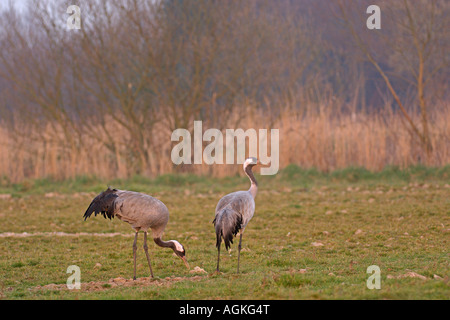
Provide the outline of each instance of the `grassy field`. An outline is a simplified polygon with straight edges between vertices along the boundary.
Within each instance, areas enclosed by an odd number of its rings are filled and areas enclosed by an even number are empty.
[[[450,167],[435,169],[416,167],[403,171],[390,167],[377,174],[363,169],[351,168],[326,174],[290,166],[274,177],[257,176],[260,188],[256,201],[256,212],[244,235],[241,256],[241,274],[236,274],[237,248],[236,241],[230,253],[221,250],[221,274],[215,274],[217,253],[212,222],[217,201],[226,193],[249,188],[246,176],[215,179],[186,175],[166,175],[152,180],[141,177],[124,180],[102,181],[92,178],[81,178],[59,182],[48,180],[30,180],[17,185],[0,180],[0,298],[5,299],[450,299],[449,239],[450,229]],[[150,281],[144,252],[142,234],[138,239],[138,281],[130,281],[133,271],[132,248],[133,232],[129,225],[116,219],[111,221],[98,217],[83,222],[82,215],[95,194],[107,186],[149,193],[165,202],[171,214],[164,238],[183,242],[192,271],[197,266],[207,273],[191,273],[170,250],[160,248],[150,241],[149,248],[155,279]],[[65,272],[70,265],[80,266],[82,290],[67,290],[65,284],[69,275]],[[369,276],[366,271],[370,265],[378,265],[381,271],[381,290],[369,290],[365,284]],[[107,238],[95,233],[118,233]]]

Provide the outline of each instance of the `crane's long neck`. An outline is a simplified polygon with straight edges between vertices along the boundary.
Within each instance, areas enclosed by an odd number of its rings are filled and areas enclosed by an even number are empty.
[[[251,182],[251,185],[249,191],[251,194],[253,198],[255,198],[257,193],[258,187],[257,181],[256,180],[253,174],[251,166],[247,166],[244,171],[249,178]]]
[[[164,241],[160,238],[162,237],[157,237],[159,238],[154,238],[154,241],[158,246],[168,248],[174,249],[175,247],[175,243],[174,245],[173,241]]]
[[[189,265],[186,259],[184,247],[177,241],[175,240],[163,241],[159,235],[158,237],[154,238],[154,241],[158,246],[163,247],[171,248],[178,257],[182,259],[188,269],[189,269]]]

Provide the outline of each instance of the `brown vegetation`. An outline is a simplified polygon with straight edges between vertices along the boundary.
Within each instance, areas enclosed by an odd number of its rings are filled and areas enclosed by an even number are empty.
[[[308,168],[316,168],[326,171],[353,166],[361,166],[373,170],[380,170],[387,165],[396,165],[402,168],[423,163],[425,156],[419,140],[413,138],[404,125],[402,115],[391,111],[372,113],[338,113],[326,112],[310,114],[304,114],[295,109],[283,107],[278,118],[269,116],[261,110],[256,110],[243,117],[233,116],[224,121],[225,128],[280,128],[280,167],[293,163]],[[128,135],[125,130],[113,127],[114,122],[105,120],[108,130],[114,131],[114,141],[117,146],[114,152],[105,147],[101,141],[108,138],[107,133],[98,132],[98,139],[94,139],[87,133],[80,136],[78,152],[74,153],[67,147],[60,143],[63,139],[63,129],[57,126],[46,126],[43,132],[32,132],[26,135],[20,135],[4,129],[0,126],[0,142],[2,149],[0,156],[0,176],[8,176],[13,181],[20,181],[27,177],[36,178],[51,176],[60,179],[74,177],[80,175],[95,175],[106,178],[117,177],[128,177],[135,174],[129,155]],[[172,129],[160,125],[147,133],[159,142],[158,146],[146,150],[153,163],[147,171],[149,175],[188,171],[193,173],[223,176],[239,172],[239,167],[231,165],[193,165],[177,167],[170,161],[170,155],[173,144],[170,139]],[[433,166],[441,166],[450,163],[450,105],[442,105],[435,108],[431,114],[430,140],[434,151],[428,163]],[[209,123],[204,121],[203,130],[209,129]],[[39,135],[41,139],[32,139]]]
[[[0,12],[0,177],[15,182],[26,178],[53,177],[58,179],[86,175],[113,178],[141,174],[149,176],[174,172],[189,172],[222,176],[238,172],[236,166],[174,165],[171,161],[171,132],[178,128],[193,129],[193,120],[203,120],[203,128],[280,129],[280,167],[292,163],[327,171],[348,166],[362,166],[377,171],[387,165],[407,166],[417,164],[440,166],[450,163],[448,81],[449,39],[447,14],[450,7],[444,0],[421,1],[413,6],[406,0],[393,5],[383,1],[382,31],[365,30],[367,0],[349,2],[268,0],[258,1],[169,0],[159,1],[116,0],[102,1],[76,1],[81,9],[81,30],[68,30],[66,25],[68,1],[30,0],[28,7],[21,14],[12,9]]]

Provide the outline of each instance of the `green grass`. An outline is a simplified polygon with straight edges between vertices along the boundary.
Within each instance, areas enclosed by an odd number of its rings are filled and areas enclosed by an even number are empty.
[[[353,168],[327,173],[290,166],[274,177],[257,176],[260,188],[256,201],[256,212],[244,235],[240,274],[236,274],[236,242],[229,253],[222,250],[220,275],[214,274],[217,255],[214,230],[212,223],[215,205],[222,195],[236,190],[249,188],[245,177],[218,179],[188,175],[167,175],[152,179],[137,176],[126,180],[101,181],[94,178],[82,177],[68,181],[32,180],[13,185],[3,178],[0,193],[12,193],[12,198],[0,200],[0,233],[76,232],[103,233],[117,232],[131,236],[99,237],[89,236],[67,237],[45,236],[21,237],[0,237],[0,298],[7,299],[449,299],[449,240],[450,207],[449,166],[440,169],[419,167],[402,170],[387,168],[379,173]],[[161,286],[157,285],[122,287],[111,286],[107,280],[118,277],[131,278],[133,270],[132,253],[132,231],[129,225],[116,219],[111,221],[98,217],[83,221],[82,216],[94,193],[104,190],[106,185],[149,193],[165,202],[171,214],[164,238],[179,240],[185,247],[191,268],[198,266],[209,274],[192,274],[170,251],[158,247],[152,242],[148,245],[156,279],[185,277]],[[81,267],[81,282],[101,281],[101,290],[36,290],[37,285],[65,284],[69,275],[65,272],[70,264]],[[366,268],[377,264],[381,270],[381,290],[368,290]],[[148,272],[141,235],[138,239],[138,277],[148,277]],[[423,275],[427,280],[416,278],[396,278],[411,271]],[[324,246],[312,246],[313,241]]]

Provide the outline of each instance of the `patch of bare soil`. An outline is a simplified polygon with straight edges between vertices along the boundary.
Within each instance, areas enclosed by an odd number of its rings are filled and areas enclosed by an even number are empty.
[[[43,236],[54,237],[52,236],[61,237],[77,237],[81,236],[110,237],[119,236],[128,237],[132,237],[135,235],[131,233],[126,234],[118,233],[92,233],[80,232],[76,233],[54,232],[40,232],[30,233],[24,232],[22,233],[6,232],[4,233],[0,233],[0,238],[20,238],[38,236]]]
[[[126,279],[122,277],[111,279],[107,281],[94,281],[83,283],[81,283],[81,288],[78,290],[89,292],[96,291],[100,291],[118,287],[149,286],[169,286],[174,283],[181,281],[199,281],[205,278],[204,276],[182,277],[177,277],[173,276],[160,279],[148,277],[137,278],[136,280],[131,279]],[[34,287],[32,290],[69,290],[66,284],[49,284],[47,285]],[[77,290],[76,288],[71,290]]]

